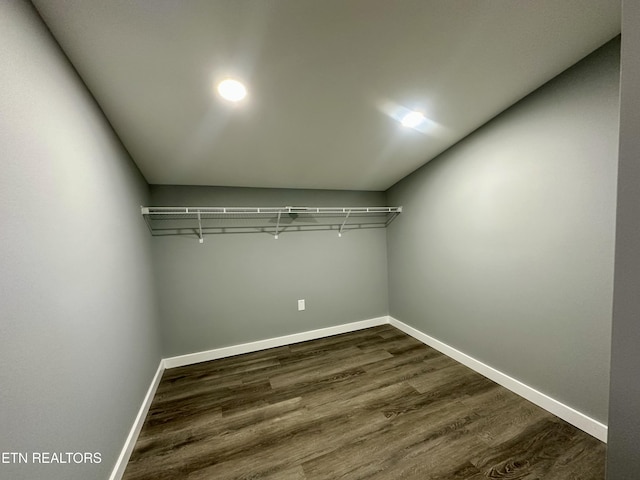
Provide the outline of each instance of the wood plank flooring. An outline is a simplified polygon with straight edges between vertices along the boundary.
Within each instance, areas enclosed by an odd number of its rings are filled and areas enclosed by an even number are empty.
[[[386,325],[341,335],[165,371],[124,476],[124,480],[226,480],[236,479],[305,480],[370,479],[463,480],[498,479],[604,480],[605,445],[592,437],[391,326]]]

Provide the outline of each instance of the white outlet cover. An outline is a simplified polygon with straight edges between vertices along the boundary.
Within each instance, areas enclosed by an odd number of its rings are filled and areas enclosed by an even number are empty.
[[[305,299],[299,299],[298,302],[298,311],[302,311],[305,310]]]

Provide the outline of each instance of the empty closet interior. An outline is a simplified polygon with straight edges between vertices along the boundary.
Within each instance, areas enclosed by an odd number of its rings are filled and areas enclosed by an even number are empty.
[[[424,345],[426,358],[443,354],[506,389],[502,401],[514,395],[571,424],[598,442],[608,442],[610,476],[634,469],[631,438],[640,430],[631,399],[637,390],[634,318],[634,250],[637,134],[638,39],[624,30],[637,31],[637,16],[622,17],[618,2],[569,2],[552,6],[517,1],[507,6],[461,2],[291,2],[283,0],[181,4],[148,1],[130,2],[10,0],[0,5],[0,146],[1,150],[0,347],[0,454],[44,452],[100,453],[101,462],[58,465],[20,461],[20,454],[0,464],[0,478],[121,479],[161,380],[190,365],[254,353],[259,362],[269,349],[282,349],[279,363],[295,357],[296,344],[352,334],[367,345],[389,339],[405,346]],[[310,463],[287,471],[291,477],[317,468]],[[229,95],[221,81],[243,80]]]

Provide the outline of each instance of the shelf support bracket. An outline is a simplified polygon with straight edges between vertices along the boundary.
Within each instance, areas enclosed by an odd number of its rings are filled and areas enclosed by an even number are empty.
[[[349,209],[342,224],[341,225],[338,234],[339,237],[341,237],[345,225],[348,219],[351,212],[351,209]]]
[[[279,237],[279,225],[282,211],[278,211],[277,224],[276,223],[275,237],[273,237],[277,240]]]
[[[204,243],[202,228],[201,218],[201,214],[199,210],[198,209],[197,214],[199,229],[199,243]]]
[[[153,236],[154,232],[150,222],[149,215],[149,208],[142,206],[141,207],[141,212],[143,216],[145,222],[152,236]]]

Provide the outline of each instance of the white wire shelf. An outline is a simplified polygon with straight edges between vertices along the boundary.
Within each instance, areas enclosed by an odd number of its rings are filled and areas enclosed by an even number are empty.
[[[371,228],[385,228],[402,211],[402,207],[298,207],[294,206],[276,207],[148,207],[142,206],[141,212],[152,235],[156,236],[171,235],[195,235],[202,244],[205,235],[212,234],[239,233],[269,233],[277,239],[282,233],[300,231],[325,230],[336,230],[339,236],[349,230]]]

